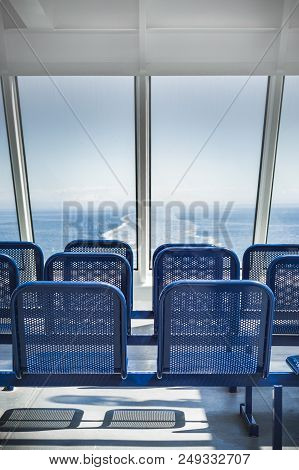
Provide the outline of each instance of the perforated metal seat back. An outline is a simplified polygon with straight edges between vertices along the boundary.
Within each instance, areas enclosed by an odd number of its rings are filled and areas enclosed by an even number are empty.
[[[212,244],[201,243],[195,244],[197,243],[165,243],[165,244],[158,246],[155,250],[152,257],[152,266],[154,265],[157,255],[163,250],[167,248],[171,248],[180,247],[178,248],[185,247],[212,247],[216,246]]]
[[[270,265],[267,274],[267,284],[271,289],[275,296],[275,307],[273,333],[276,334],[299,334],[299,256],[284,256],[275,259]]]
[[[270,352],[270,340],[273,310],[273,294],[266,286],[244,281],[180,281],[172,284],[165,288],[161,296],[159,316],[160,332],[158,342],[158,371],[174,374],[259,374],[264,375],[268,372]]]
[[[158,254],[155,262],[154,273],[153,305],[155,316],[157,330],[158,308],[157,309],[159,297],[164,287],[175,281],[182,280],[209,280],[222,279],[227,280],[240,278],[240,268],[237,255],[231,251],[223,248],[211,247],[175,247],[165,249]]]
[[[118,289],[112,286],[105,284],[38,282],[24,285],[17,289],[13,297],[14,368],[18,374],[111,374],[119,372],[123,369],[126,359],[126,309],[124,297]]]
[[[19,277],[20,283],[42,280],[43,278],[44,260],[42,251],[40,247],[30,242],[0,242],[0,254],[5,254],[12,258],[15,262],[18,268],[19,273]]]
[[[264,283],[266,283],[267,270],[274,259],[281,256],[288,255],[299,255],[299,245],[281,244],[256,244],[248,247],[243,256],[242,273],[242,278],[244,279],[255,280]]]
[[[18,272],[17,267],[14,261],[9,257],[5,255],[0,255],[0,334],[11,334],[11,322],[10,303],[12,294],[19,282],[18,276]]]
[[[88,252],[93,253],[113,253],[118,254],[126,258],[130,264],[132,271],[134,267],[133,252],[131,248],[127,243],[115,240],[74,240],[66,245],[64,252],[73,252],[84,253]]]
[[[128,308],[131,308],[131,294],[132,274],[130,266],[127,260],[122,256],[116,254],[106,253],[69,253],[66,252],[53,255],[48,259],[45,265],[45,280],[52,281],[95,282],[105,282],[119,288],[123,293],[127,302]]]

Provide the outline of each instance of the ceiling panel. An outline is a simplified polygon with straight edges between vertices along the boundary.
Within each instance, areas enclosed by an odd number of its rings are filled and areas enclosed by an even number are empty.
[[[282,13],[284,4],[283,0],[186,0],[149,0],[147,11],[147,26],[156,28],[171,27],[176,27],[227,28],[247,28],[276,27],[281,24]]]
[[[40,0],[41,4],[53,23],[54,28],[63,29],[105,29],[138,28],[138,0],[60,0]]]

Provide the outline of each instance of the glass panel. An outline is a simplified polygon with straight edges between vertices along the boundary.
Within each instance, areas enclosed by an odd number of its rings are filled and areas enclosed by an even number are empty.
[[[206,242],[220,244],[235,250],[240,257],[252,240],[260,159],[267,88],[267,77],[208,77],[152,77],[151,82],[151,193],[152,197],[151,218],[151,251],[161,244],[169,242]]]
[[[5,241],[10,241],[19,240],[19,233],[14,192],[11,169],[10,159],[4,111],[2,92],[0,83],[0,240]]]
[[[268,237],[268,243],[299,243],[299,187],[298,183],[299,161],[299,76],[285,77],[285,81],[280,125],[273,190]]]
[[[32,211],[35,239],[42,247],[47,258],[53,252],[63,250],[66,243],[73,239],[82,238],[106,238],[127,241],[136,252],[136,210],[135,163],[134,77],[20,77],[18,81]]]

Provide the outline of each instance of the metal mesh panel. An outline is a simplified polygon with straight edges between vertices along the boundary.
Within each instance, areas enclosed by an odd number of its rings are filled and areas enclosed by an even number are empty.
[[[264,340],[266,333],[266,319],[268,304],[268,298],[263,287],[238,285],[233,286],[228,283],[224,286],[217,285],[209,286],[198,283],[178,283],[169,288],[163,303],[164,327],[164,363],[163,367],[166,372],[178,374],[253,374],[261,372],[264,362]]]
[[[18,284],[18,278],[17,269],[15,263],[10,258],[5,255],[0,255],[0,334],[11,334],[11,324],[10,303],[11,297],[14,290]]]
[[[180,280],[209,280],[222,279],[227,280],[239,278],[239,264],[236,255],[228,250],[217,248],[195,248],[184,247],[180,248],[171,248],[163,250],[157,257],[154,269],[154,287],[153,300],[154,312],[156,316],[156,330],[157,328],[158,299],[164,287],[173,282]]]
[[[65,247],[65,251],[75,252],[80,253],[84,253],[88,252],[93,253],[113,253],[121,255],[127,259],[132,269],[133,269],[133,255],[132,250],[130,246],[123,242],[106,240],[92,240],[88,241],[84,240],[76,240],[71,242]]]
[[[111,374],[120,368],[121,361],[120,342],[120,318],[121,312],[120,299],[117,292],[112,286],[102,285],[93,285],[45,283],[36,283],[19,290],[16,298],[17,320],[17,327],[20,339],[20,363],[21,371],[34,374],[91,374],[104,373]]]
[[[299,334],[299,256],[285,256],[274,261],[270,266],[267,275],[267,283],[272,290],[275,296],[275,308],[273,334]]]
[[[37,246],[32,243],[28,242],[2,242],[0,245],[0,252],[9,256],[14,260],[18,268],[19,274],[20,283],[41,280],[43,271],[43,256],[40,250]]]
[[[272,245],[268,245],[253,245],[248,248],[245,252],[243,258],[243,279],[247,279],[254,280],[261,282],[266,283],[267,270],[270,264],[275,258],[286,255],[299,255],[299,245]]]
[[[163,250],[167,248],[180,247],[213,247],[216,245],[201,243],[196,244],[194,243],[165,243],[165,244],[158,246],[155,250],[152,257],[152,265],[154,265],[156,259],[158,254]]]
[[[130,282],[131,272],[125,260],[120,255],[102,254],[92,254],[64,253],[54,255],[46,262],[45,271],[45,279],[51,281],[64,281],[87,282],[105,282],[119,288],[123,293],[127,301],[128,306],[130,306]]]

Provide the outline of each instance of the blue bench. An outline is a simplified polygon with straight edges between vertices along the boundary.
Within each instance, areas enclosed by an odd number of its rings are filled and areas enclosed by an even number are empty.
[[[240,278],[240,267],[237,255],[233,252],[224,248],[214,247],[187,247],[178,247],[166,248],[159,252],[156,257],[153,269],[153,308],[155,323],[155,332],[158,333],[158,306],[159,298],[163,289],[172,282],[180,280],[228,280]]]
[[[299,255],[299,244],[253,244],[246,249],[243,256],[242,267],[242,278],[245,279],[255,280],[261,282],[266,283],[267,270],[273,260],[278,257],[288,255]]]
[[[0,385],[26,387],[97,386],[117,387],[230,386],[272,386],[278,377],[268,377],[273,309],[273,295],[268,287],[249,281],[211,281],[175,282],[165,288],[160,299],[157,373],[131,371],[127,369],[127,312],[125,299],[119,288],[103,283],[45,282],[25,283],[16,289],[12,297],[13,345],[13,371],[0,371]],[[281,388],[274,389],[274,432],[273,447],[278,448],[281,443],[277,418],[281,410]],[[243,416],[250,422],[250,410],[244,408]],[[294,374],[286,374],[285,381]]]
[[[293,244],[258,244],[248,247],[243,256],[242,277],[244,279],[249,279],[258,281],[270,285],[269,277],[267,278],[267,272],[271,264],[275,259],[286,256],[293,255],[299,256],[299,245]],[[272,344],[273,346],[278,345],[282,346],[293,345],[299,345],[299,335],[294,334],[294,330],[291,332],[284,328],[284,332],[275,327],[273,333]],[[271,288],[274,286],[271,282]]]
[[[13,294],[11,306],[12,311],[13,343],[13,370],[21,385],[23,377],[46,376],[53,374],[57,376],[72,374],[77,375],[120,374],[124,379],[127,374],[127,354],[126,350],[127,328],[127,310],[125,298],[119,289],[106,283],[80,283],[64,282],[60,283],[43,281],[27,283],[18,287]]]
[[[273,329],[273,333],[277,335],[295,335],[299,345],[299,255],[297,256],[282,256],[274,259],[271,263],[267,271],[267,284],[273,292],[275,297],[275,309]]]
[[[0,254],[0,344],[11,342],[11,319],[10,304],[12,295],[19,283],[19,277],[17,265],[13,259],[6,255]]]
[[[188,374],[212,374],[227,375],[234,374],[251,376],[253,381],[266,377],[269,371],[273,312],[274,297],[270,289],[258,283],[250,281],[178,281],[168,285],[161,294],[159,304],[158,363],[158,376],[162,377],[163,373]]]
[[[50,281],[97,282],[104,282],[113,285],[121,290],[126,300],[128,311],[127,320],[128,318],[128,332],[131,333],[131,328],[132,294],[132,271],[128,262],[123,256],[117,254],[107,253],[80,253],[64,252],[52,255],[46,262],[44,276],[45,280]]]
[[[33,281],[39,281],[43,279],[44,261],[43,253],[40,247],[32,242],[20,241],[14,242],[0,242],[0,254],[5,254],[12,258],[15,262],[17,266],[19,274],[19,279],[20,283],[28,282]]]

